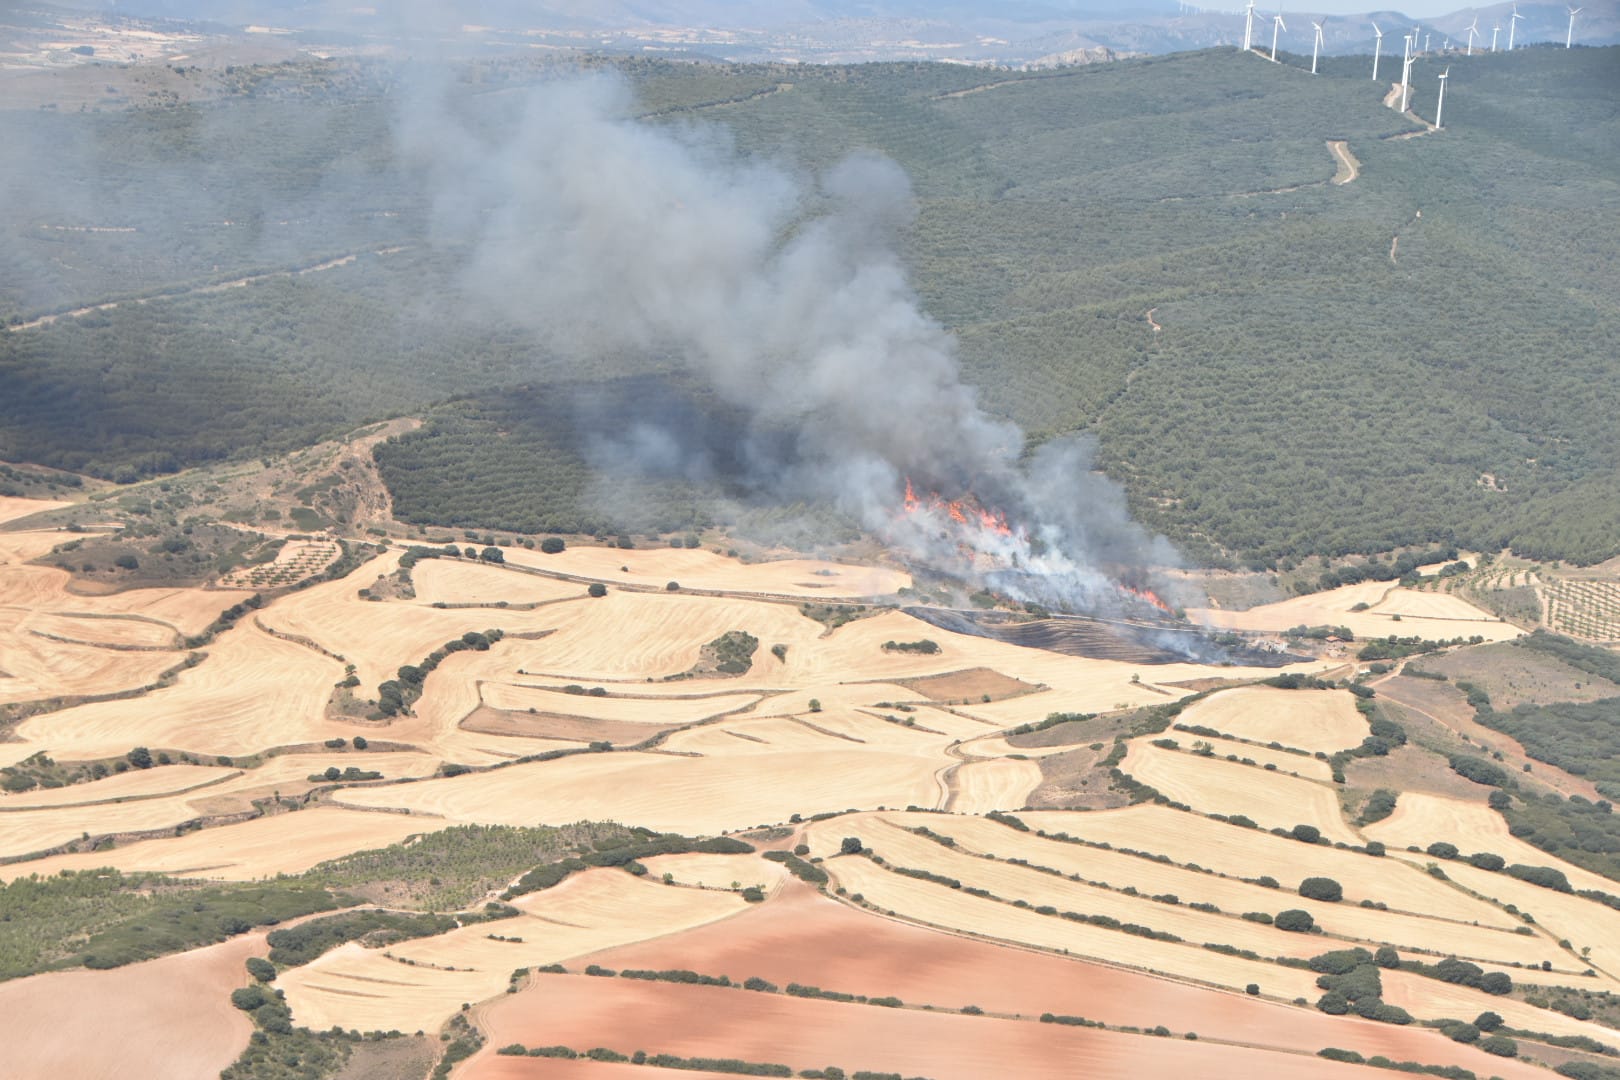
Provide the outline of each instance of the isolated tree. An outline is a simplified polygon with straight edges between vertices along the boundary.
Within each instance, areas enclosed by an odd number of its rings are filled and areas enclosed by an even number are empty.
[[[540,543],[540,550],[546,554],[558,554],[565,550],[565,543],[563,539],[555,536],[544,538]]]
[[[130,751],[126,756],[130,764],[139,769],[147,769],[153,767],[153,759],[148,749],[138,745]]]
[[[607,588],[603,583],[595,582],[588,587],[588,595],[594,598],[599,598],[604,597],[607,593]]]
[[[863,851],[864,847],[863,843],[858,837],[850,836],[844,838],[841,843],[840,850],[842,854],[849,855],[858,854]]]
[[[1500,1028],[1504,1022],[1503,1018],[1493,1011],[1484,1011],[1473,1022],[1475,1027],[1484,1032],[1491,1032]]]
[[[486,546],[480,553],[479,557],[483,561],[498,564],[504,564],[504,554],[499,547],[492,546]]]
[[[250,957],[245,961],[246,971],[260,983],[268,983],[275,979],[277,972],[274,964],[261,957]]]
[[[1314,919],[1309,912],[1299,909],[1287,909],[1277,914],[1274,920],[1274,925],[1279,929],[1292,932],[1309,932],[1314,926]]]
[[[1321,838],[1320,829],[1307,824],[1298,824],[1293,829],[1291,835],[1296,839],[1306,843],[1314,844]]]
[[[1303,880],[1298,889],[1299,895],[1311,899],[1327,902],[1339,902],[1343,896],[1342,886],[1336,880],[1325,877],[1311,877]]]

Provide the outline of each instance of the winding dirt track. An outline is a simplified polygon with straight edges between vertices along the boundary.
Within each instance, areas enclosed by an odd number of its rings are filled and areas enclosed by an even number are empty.
[[[1347,142],[1343,140],[1329,140],[1326,144],[1340,166],[1332,181],[1334,185],[1342,186],[1352,182],[1359,177],[1359,162],[1349,150]]]

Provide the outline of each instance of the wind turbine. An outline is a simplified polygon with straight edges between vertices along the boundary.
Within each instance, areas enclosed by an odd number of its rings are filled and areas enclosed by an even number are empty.
[[[1468,41],[1466,55],[1471,57],[1471,50],[1474,39],[1478,32],[1477,25],[1477,16],[1467,29],[1468,37]]]
[[[1245,33],[1243,49],[1246,53],[1251,51],[1253,22],[1254,20],[1255,0],[1248,0],[1246,14]]]
[[[1499,24],[1493,24],[1493,30],[1491,48],[1491,52],[1494,54],[1497,50],[1497,42],[1500,29]]]
[[[1523,17],[1517,11],[1515,2],[1510,18],[1510,37],[1507,51],[1513,51],[1514,47],[1516,26],[1517,21]]]
[[[1423,52],[1425,55],[1429,50],[1431,33],[1425,32]]]
[[[1323,42],[1323,28],[1321,22],[1311,21],[1314,28],[1313,55],[1312,67],[1311,71],[1313,75],[1317,73],[1317,60],[1320,48]]]
[[[1274,16],[1274,26],[1273,39],[1270,60],[1275,63],[1276,59],[1278,33],[1280,29],[1287,29],[1280,12]]]
[[[1441,129],[1442,125],[1441,121],[1443,108],[1444,92],[1446,81],[1449,75],[1449,66],[1438,76],[1440,83],[1440,87],[1437,105],[1435,128],[1437,130]]]
[[[1418,35],[1420,30],[1420,25],[1414,25],[1411,36],[1414,54],[1417,50]]]
[[[1381,40],[1383,35],[1381,29],[1377,27],[1376,23],[1371,24],[1375,32],[1375,53],[1372,76],[1373,79],[1376,83],[1378,75],[1379,57],[1381,49]]]
[[[1404,38],[1405,50],[1403,58],[1403,65],[1401,107],[1400,111],[1404,115],[1408,110],[1410,83],[1410,72],[1413,59],[1412,54],[1412,47],[1414,43],[1414,38],[1411,34]]]
[[[1575,15],[1581,12],[1584,8],[1568,7],[1569,15],[1569,20],[1568,29],[1566,37],[1566,51],[1571,47],[1573,30],[1573,24]]]

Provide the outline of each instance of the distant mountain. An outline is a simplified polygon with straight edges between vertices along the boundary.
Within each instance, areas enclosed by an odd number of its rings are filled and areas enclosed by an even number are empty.
[[[1239,0],[1227,0],[1233,11],[1204,10],[1172,0],[959,0],[935,4],[917,0],[775,0],[767,5],[728,0],[497,0],[475,5],[429,5],[425,22],[395,14],[389,6],[365,7],[299,0],[71,0],[67,6],[127,15],[358,33],[380,37],[462,34],[474,25],[482,33],[552,31],[578,47],[657,53],[690,51],[725,59],[842,62],[876,59],[932,59],[1012,65],[1047,63],[1071,53],[1090,60],[1122,53],[1160,54],[1241,43],[1244,22]],[[1310,51],[1313,19],[1322,23],[1325,53],[1372,52],[1372,21],[1386,30],[1385,52],[1400,53],[1402,33],[1417,26],[1431,52],[1448,45],[1466,49],[1467,27],[1477,19],[1476,47],[1490,49],[1493,27],[1499,28],[1497,49],[1507,48],[1511,2],[1421,19],[1389,8],[1351,16],[1288,10],[1278,48],[1295,52]],[[1564,43],[1570,21],[1565,4],[1521,3],[1514,44]],[[1620,0],[1587,0],[1576,22],[1575,40],[1582,45],[1620,44]],[[1255,44],[1269,49],[1275,0],[1256,12]]]

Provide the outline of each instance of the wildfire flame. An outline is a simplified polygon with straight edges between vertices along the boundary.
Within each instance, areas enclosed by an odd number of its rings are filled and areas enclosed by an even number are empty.
[[[976,524],[986,531],[1002,536],[1012,537],[1015,533],[1002,510],[982,507],[969,496],[956,500],[948,500],[935,491],[923,496],[918,496],[911,480],[907,477],[903,507],[905,514],[910,515],[930,511],[941,514],[962,525]]]
[[[1138,589],[1121,583],[1118,587],[1120,592],[1135,599],[1151,605],[1166,613],[1172,613],[1172,608],[1164,600],[1151,590],[1144,588]]]

